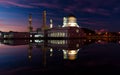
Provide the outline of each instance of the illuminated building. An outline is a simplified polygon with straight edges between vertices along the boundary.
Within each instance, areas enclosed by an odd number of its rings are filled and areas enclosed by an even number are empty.
[[[69,18],[64,17],[63,20],[63,26],[61,27],[55,27],[51,29],[46,30],[46,35],[47,33],[46,37],[49,38],[81,38],[85,37],[85,33],[84,32],[79,26],[77,23],[77,20],[75,16],[71,15],[69,16],[67,17]]]
[[[77,25],[77,20],[75,16],[73,15],[69,15],[68,18],[64,17],[63,20],[63,26],[61,27],[79,27],[78,23]]]
[[[61,27],[65,27],[67,24],[67,18],[65,17],[63,17],[63,26]]]

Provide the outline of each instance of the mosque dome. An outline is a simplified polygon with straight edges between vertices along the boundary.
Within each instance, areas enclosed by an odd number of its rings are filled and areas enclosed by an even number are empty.
[[[64,21],[63,26],[64,27],[79,27],[78,23],[77,25],[77,20],[75,16],[73,14],[69,14],[71,15],[68,15],[68,17],[64,19],[63,23]]]
[[[76,19],[77,20],[75,16],[73,15],[69,15],[68,18],[68,23],[76,23]]]

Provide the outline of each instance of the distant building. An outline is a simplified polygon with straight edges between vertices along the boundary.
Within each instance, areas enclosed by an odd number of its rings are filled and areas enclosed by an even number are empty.
[[[4,32],[0,31],[0,39],[4,38],[3,37],[3,33]]]
[[[2,42],[3,44],[15,46],[20,45],[25,45],[29,44],[29,40],[23,39],[25,40],[21,39],[23,40],[18,39],[10,40],[12,39],[8,40],[2,40]]]
[[[18,38],[16,39],[29,38],[30,36],[31,35],[27,32],[15,32],[9,31],[11,32],[4,32],[3,34],[3,38],[6,39],[15,39]]]

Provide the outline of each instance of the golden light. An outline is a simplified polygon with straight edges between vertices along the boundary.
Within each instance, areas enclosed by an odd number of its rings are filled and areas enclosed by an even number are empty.
[[[69,51],[68,52],[68,59],[71,60],[75,60],[77,55],[77,50],[71,50]]]
[[[70,16],[67,18],[62,19],[64,20],[64,25],[61,27],[79,27],[78,23],[77,25],[77,20],[75,16]],[[68,21],[67,22],[67,20],[68,20]]]
[[[75,50],[71,50],[67,52],[69,53],[67,54],[72,55],[77,54],[77,51]]]

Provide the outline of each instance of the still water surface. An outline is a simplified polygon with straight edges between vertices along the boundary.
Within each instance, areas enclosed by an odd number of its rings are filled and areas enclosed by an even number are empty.
[[[120,71],[120,41],[118,40],[88,40],[82,39],[80,40],[37,40],[1,40],[0,49],[0,75],[42,75],[46,74],[59,75],[69,74],[72,75],[77,75],[84,74],[84,75],[88,74],[92,75],[108,73],[114,74],[117,73],[117,75]]]

